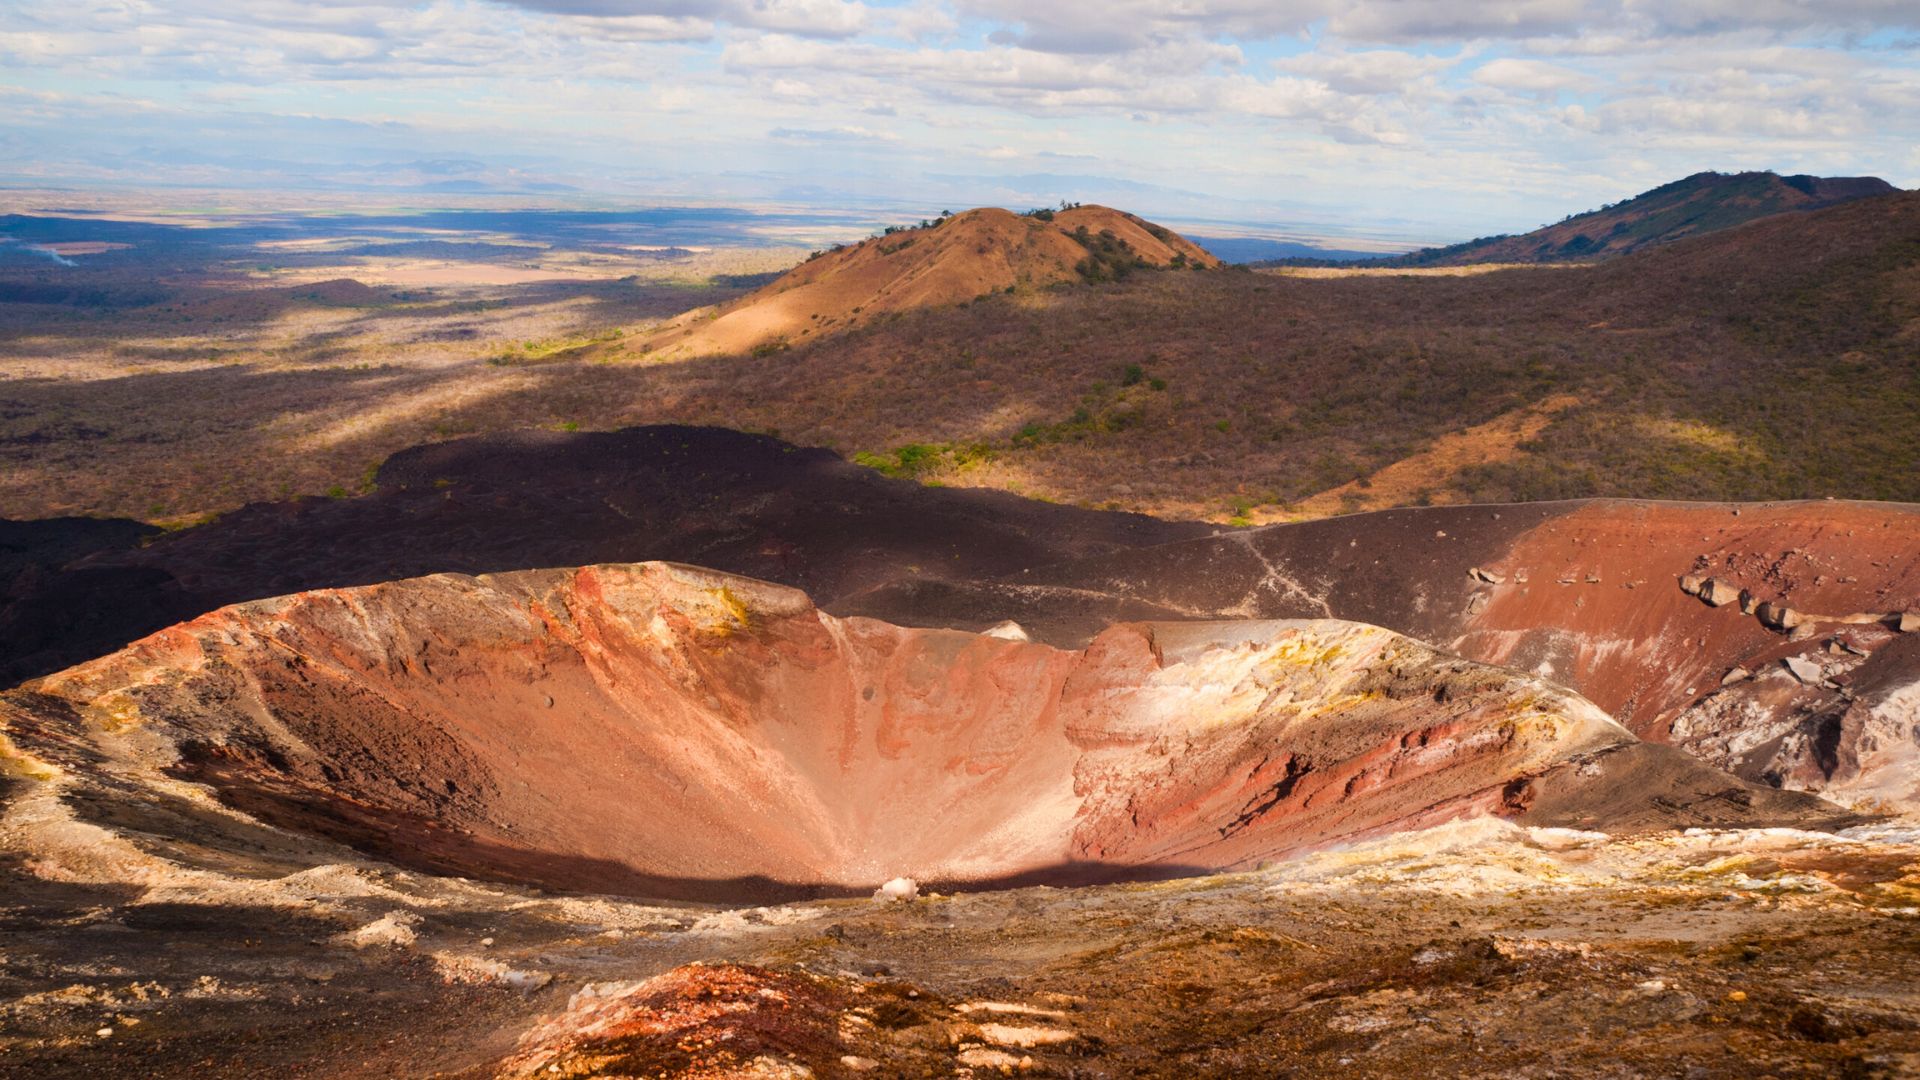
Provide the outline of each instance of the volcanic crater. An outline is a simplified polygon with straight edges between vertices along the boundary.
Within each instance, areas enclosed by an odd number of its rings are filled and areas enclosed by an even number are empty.
[[[473,576],[445,574],[362,588],[315,591],[221,609],[0,697],[15,748],[51,769],[105,770],[138,785],[185,779],[256,819],[423,870],[570,890],[737,903],[865,891],[897,875],[949,885],[1079,884],[1243,869],[1289,853],[1478,812],[1551,812],[1586,823],[1739,787],[1741,815],[1805,817],[1814,799],[1745,785],[1644,744],[1588,701],[1535,677],[1461,659],[1376,626],[1332,620],[1117,624],[1075,651],[1028,641],[1016,626],[975,634],[824,615],[798,590],[677,564],[647,563]],[[1642,772],[1632,806],[1583,807],[1585,780],[1611,758]]]

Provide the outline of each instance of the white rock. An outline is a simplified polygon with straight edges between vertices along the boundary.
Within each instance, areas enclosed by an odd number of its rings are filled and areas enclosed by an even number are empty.
[[[1027,642],[1031,640],[1029,635],[1020,624],[1012,620],[1006,620],[984,631],[984,636],[1019,642]]]
[[[965,1048],[957,1055],[957,1059],[961,1064],[975,1068],[994,1068],[1004,1072],[1027,1071],[1034,1067],[1033,1059],[1029,1056],[1016,1057],[1006,1052],[986,1047],[973,1046]]]
[[[1719,607],[1734,603],[1740,598],[1741,592],[1736,586],[1715,578],[1708,578],[1701,585],[1697,594],[1702,601],[1714,607]]]
[[[1024,1049],[1070,1042],[1077,1038],[1075,1032],[1054,1028],[1017,1026],[995,1023],[982,1023],[978,1027],[981,1036],[990,1042],[1005,1047],[1010,1046]]]
[[[388,913],[379,919],[338,936],[343,942],[357,949],[376,947],[406,947],[415,944],[417,937],[416,929],[422,921],[419,915],[410,912],[397,910]]]
[[[881,902],[906,901],[913,900],[919,893],[917,882],[910,878],[897,877],[888,881],[875,891],[873,899]]]
[[[1797,680],[1805,684],[1816,685],[1822,681],[1823,677],[1821,668],[1816,664],[1801,657],[1795,657],[1783,658],[1782,664]]]

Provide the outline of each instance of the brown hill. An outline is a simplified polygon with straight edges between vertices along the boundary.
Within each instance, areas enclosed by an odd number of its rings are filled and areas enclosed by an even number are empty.
[[[1136,268],[1212,268],[1218,260],[1180,235],[1127,213],[1100,206],[1019,215],[1000,208],[980,208],[937,220],[924,227],[899,230],[817,256],[754,293],[727,304],[686,313],[640,338],[638,348],[654,358],[666,359],[788,345],[860,325],[885,314],[968,302],[978,297],[1017,288],[1122,278]]]
[[[1569,218],[1526,234],[1484,238],[1446,247],[1427,249],[1363,265],[1398,266],[1450,266],[1483,263],[1536,263],[1593,260],[1720,230],[1777,213],[1815,209],[1857,199],[1895,193],[1898,189],[1876,177],[1781,176],[1768,171],[1733,173],[1701,172],[1620,202]]]
[[[1771,218],[1596,264],[1454,277],[1356,277],[1321,280],[1259,274],[1140,275],[1114,290],[1068,290],[914,313],[785,355],[659,369],[629,380],[604,367],[598,385],[629,384],[622,419],[668,415],[778,430],[787,438],[874,453],[869,459],[929,481],[995,487],[1170,516],[1260,521],[1422,502],[1511,502],[1595,496],[1757,500],[1834,496],[1920,502],[1920,443],[1906,436],[1920,401],[1912,356],[1920,321],[1920,193],[1905,193]]]

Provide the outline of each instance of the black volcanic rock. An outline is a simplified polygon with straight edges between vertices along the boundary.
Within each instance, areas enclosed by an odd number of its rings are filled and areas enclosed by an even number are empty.
[[[688,562],[802,588],[823,602],[903,576],[972,581],[1057,562],[1209,534],[1211,526],[1041,503],[1000,492],[921,486],[850,464],[828,450],[799,448],[773,438],[714,428],[656,426],[597,433],[518,432],[477,437],[402,451],[380,468],[376,491],[363,497],[253,504],[208,524],[137,546],[154,529],[132,522],[0,522],[0,571],[7,590],[0,611],[0,685],[10,685],[113,650],[140,636],[229,603],[311,589],[367,584],[439,572],[477,573],[650,559]]]

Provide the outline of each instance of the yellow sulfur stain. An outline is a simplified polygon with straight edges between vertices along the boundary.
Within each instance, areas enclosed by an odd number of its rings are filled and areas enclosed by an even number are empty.
[[[723,585],[705,591],[715,602],[716,610],[712,612],[713,619],[701,628],[703,632],[713,637],[724,639],[751,628],[753,620],[751,610],[743,600],[727,586]]]
[[[0,777],[41,781],[52,781],[62,774],[57,767],[17,748],[4,734],[0,734]]]

